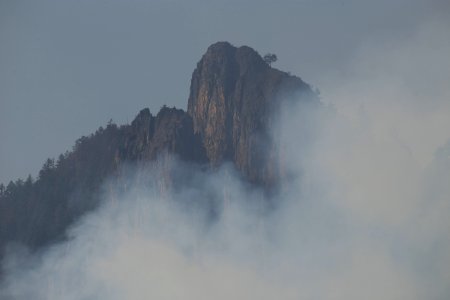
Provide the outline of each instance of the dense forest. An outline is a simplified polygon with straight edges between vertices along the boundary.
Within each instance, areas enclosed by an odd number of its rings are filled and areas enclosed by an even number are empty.
[[[63,237],[64,231],[67,227],[84,212],[96,206],[98,202],[98,190],[105,177],[112,174],[116,168],[115,157],[119,148],[123,143],[126,132],[129,126],[125,125],[120,127],[110,122],[105,128],[101,127],[93,134],[89,136],[84,136],[77,140],[72,150],[60,155],[57,160],[47,159],[35,180],[30,174],[26,180],[19,179],[8,183],[6,187],[1,183],[0,188],[0,249],[4,249],[4,242],[15,242],[35,248]]]

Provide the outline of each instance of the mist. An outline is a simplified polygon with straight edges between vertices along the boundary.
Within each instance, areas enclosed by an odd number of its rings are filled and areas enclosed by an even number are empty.
[[[105,189],[102,205],[70,229],[69,240],[32,255],[19,246],[12,247],[3,267],[6,275],[0,291],[0,299],[305,299],[448,299],[450,295],[450,115],[450,90],[447,82],[450,76],[448,21],[436,19],[425,23],[412,35],[398,40],[380,40],[362,47],[349,65],[347,74],[329,74],[321,91],[322,107],[311,107],[300,100],[295,107],[285,107],[276,130],[285,167],[286,179],[280,192],[272,201],[277,204],[271,209],[267,208],[264,193],[243,182],[231,166],[226,165],[211,173],[195,172],[189,184],[173,190],[161,189],[157,167],[145,171],[152,184],[138,180],[141,170],[127,170],[124,180],[128,179],[126,192]],[[173,159],[170,168],[182,171],[189,167]]]
[[[56,157],[70,148],[75,140],[96,130],[100,125],[105,126],[110,119],[120,124],[129,123],[140,109],[147,107],[155,114],[163,104],[185,108],[192,71],[208,46],[218,41],[228,41],[235,45],[248,45],[262,53],[276,53],[279,59],[275,66],[298,76],[323,90],[324,73],[332,69],[342,73],[361,43],[384,37],[400,38],[410,36],[423,21],[443,12],[448,20],[450,9],[447,0],[339,0],[280,0],[276,2],[264,0],[231,1],[175,0],[79,0],[75,1],[55,0],[0,0],[0,141],[0,182],[7,185],[9,181],[26,177],[29,173],[35,178],[47,157]]]

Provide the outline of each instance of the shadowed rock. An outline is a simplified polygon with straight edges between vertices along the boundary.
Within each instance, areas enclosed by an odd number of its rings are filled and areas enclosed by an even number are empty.
[[[126,185],[120,182],[124,167],[130,164],[144,169],[151,164],[160,176],[143,178],[142,182],[157,182],[162,190],[190,183],[193,168],[213,169],[227,161],[232,162],[248,182],[270,190],[277,186],[281,177],[280,155],[275,141],[277,134],[273,130],[282,102],[288,99],[298,99],[300,95],[309,102],[317,100],[310,87],[299,78],[269,67],[257,52],[246,46],[237,48],[226,42],[220,42],[210,46],[199,62],[192,76],[187,112],[180,109],[163,107],[157,115],[153,116],[148,109],[143,109],[130,125],[117,126],[111,123],[105,128],[100,127],[95,133],[77,140],[73,149],[60,156],[56,161],[50,159],[45,163],[36,180],[18,180],[5,186],[0,185],[0,258],[11,243],[23,244],[31,249],[37,249],[65,238],[66,229],[81,216],[98,205],[102,188],[126,189]],[[182,171],[173,168],[174,156],[186,164]],[[106,178],[110,179],[109,184],[104,184]]]
[[[266,185],[273,185],[279,177],[279,156],[276,146],[272,139],[274,126],[282,101],[296,94],[302,93],[304,98],[314,98],[314,94],[308,85],[299,78],[270,67],[255,50],[246,46],[237,48],[226,42],[219,42],[210,46],[198,64],[192,76],[190,92],[188,103],[188,114],[193,117],[194,132],[200,134],[207,157],[212,166],[216,166],[227,160],[233,161],[237,167],[250,182]]]

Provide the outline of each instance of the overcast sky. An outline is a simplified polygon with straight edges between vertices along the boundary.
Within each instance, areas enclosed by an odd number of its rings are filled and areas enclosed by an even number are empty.
[[[71,148],[77,138],[91,133],[111,119],[120,124],[130,122],[141,108],[148,107],[155,114],[163,104],[186,109],[191,74],[201,56],[212,42],[227,40],[236,46],[249,45],[261,53],[272,52],[278,54],[279,61],[274,66],[293,73],[323,91],[330,76],[338,76],[347,72],[347,64],[359,48],[378,39],[393,40],[407,38],[423,22],[449,11],[448,1],[390,0],[365,1],[359,0],[214,1],[158,0],[29,0],[0,0],[0,182],[5,182],[31,173],[34,177],[46,158],[53,157]]]

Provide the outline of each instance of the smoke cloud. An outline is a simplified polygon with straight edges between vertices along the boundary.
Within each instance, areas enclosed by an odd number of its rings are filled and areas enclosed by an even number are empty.
[[[6,277],[0,290],[0,299],[331,299],[448,299],[450,294],[450,90],[448,83],[450,73],[448,21],[437,19],[424,24],[415,35],[395,40],[374,41],[363,47],[346,74],[330,74],[322,92],[322,108],[312,108],[301,102],[284,110],[280,123],[280,147],[288,178],[276,200],[276,209],[268,210],[263,204],[263,193],[242,183],[231,166],[225,166],[211,174],[196,173],[191,185],[169,192],[162,192],[155,177],[154,185],[142,184],[130,178],[132,188],[125,193],[105,193],[102,206],[78,222],[70,231],[70,239],[36,254],[27,254],[26,249],[14,248],[4,265]],[[209,199],[217,199],[211,209],[202,209]],[[173,168],[185,168],[180,163]]]

